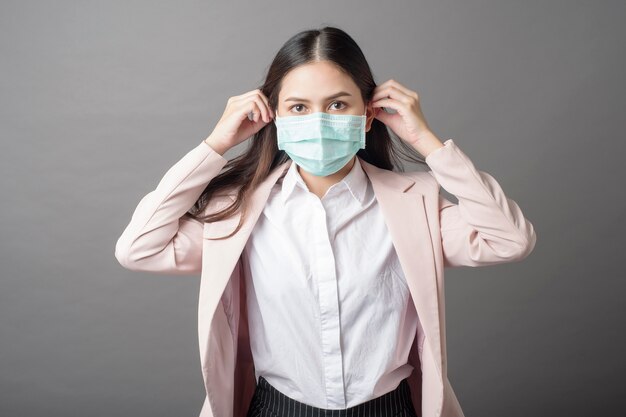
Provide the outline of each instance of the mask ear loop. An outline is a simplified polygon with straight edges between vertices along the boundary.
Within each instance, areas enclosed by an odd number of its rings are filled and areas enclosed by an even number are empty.
[[[366,118],[367,110],[367,103],[365,106],[365,110],[363,116],[365,116],[365,120],[364,120],[363,124],[364,128],[367,123],[367,116]],[[365,149],[365,139],[363,139],[363,144],[362,142],[363,147],[359,149]],[[367,134],[367,132],[365,132],[365,137]]]

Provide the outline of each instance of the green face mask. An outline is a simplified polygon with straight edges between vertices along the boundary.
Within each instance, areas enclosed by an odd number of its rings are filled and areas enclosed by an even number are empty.
[[[356,154],[359,149],[364,149],[366,134],[365,130],[366,118],[366,112],[362,115],[341,115],[318,112],[305,115],[288,116],[282,117],[276,116],[274,120],[277,130],[278,149],[285,151],[295,163],[311,174],[318,176],[327,176],[338,171]]]

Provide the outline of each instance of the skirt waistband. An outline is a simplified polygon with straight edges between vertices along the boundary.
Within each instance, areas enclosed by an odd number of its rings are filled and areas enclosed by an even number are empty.
[[[266,409],[271,410],[277,417],[358,417],[383,416],[392,417],[407,409],[413,410],[410,390],[407,378],[403,379],[395,389],[383,395],[352,407],[344,409],[325,409],[312,406],[293,399],[279,391],[262,376],[260,375],[252,405],[257,404]]]

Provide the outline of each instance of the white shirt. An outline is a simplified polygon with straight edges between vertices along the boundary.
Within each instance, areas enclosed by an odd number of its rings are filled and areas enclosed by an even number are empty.
[[[406,362],[417,328],[417,316],[406,281],[368,177],[356,156],[353,168],[341,181],[331,186],[321,199],[308,190],[293,161],[285,174],[275,185],[244,249],[244,270],[247,287],[247,302],[251,349],[255,367],[255,377],[264,376],[270,384],[293,399],[319,408],[338,409],[355,406],[393,390],[414,368]]]

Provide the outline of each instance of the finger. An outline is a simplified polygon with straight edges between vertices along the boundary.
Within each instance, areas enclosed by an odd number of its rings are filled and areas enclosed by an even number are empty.
[[[254,89],[256,90],[251,90],[244,93],[240,95],[234,96],[233,99],[235,101],[245,101],[250,97],[255,95],[259,93],[261,91],[258,89]]]
[[[386,83],[378,85],[374,88],[370,101],[373,101],[380,97],[381,92],[387,87]]]
[[[410,95],[407,95],[404,91],[399,89],[392,85],[389,85],[383,90],[376,94],[374,100],[382,98],[392,98],[407,104],[414,98]]]
[[[258,109],[258,105],[255,101],[251,101],[247,103],[247,104],[244,108],[245,114],[249,121],[255,123],[256,123],[260,116],[261,112],[259,108]]]
[[[257,123],[262,117],[265,118],[263,112],[264,106],[261,99],[255,96],[253,97],[248,99],[248,100],[244,107],[249,119],[250,119],[250,113],[252,116],[251,122]]]
[[[391,83],[392,79],[390,79],[380,84],[375,88],[379,89],[382,89],[387,87]]]
[[[378,97],[382,94],[384,97],[384,93],[390,91],[388,90],[394,89],[398,90],[405,94],[406,96],[415,98],[417,95],[417,93],[407,88],[398,82],[392,79],[390,79],[376,88],[373,96]]]
[[[262,116],[263,121],[269,124],[270,118],[267,105],[259,95],[255,95],[253,98],[254,101],[257,105],[260,110],[260,115],[259,120]]]
[[[372,97],[372,102],[382,98],[391,98],[408,104],[412,97],[408,95],[403,91],[398,89],[395,86],[391,85],[378,92]]]
[[[395,111],[399,111],[402,106],[403,109],[404,105],[404,104],[393,99],[383,98],[372,103],[372,107],[376,108],[380,107],[384,107],[385,112],[388,113],[387,109],[394,109]]]
[[[392,93],[392,86],[389,85],[388,84],[375,92],[370,100],[375,101],[382,98],[390,98]]]
[[[403,85],[394,79],[390,79],[388,80],[379,86],[383,89],[385,89],[392,86],[408,95],[409,96],[415,95],[416,93]]]
[[[265,105],[266,109],[267,109],[267,113],[271,119],[273,116],[273,112],[269,103],[269,99],[259,90],[258,95],[261,99]]]
[[[380,84],[375,88],[373,93],[373,97],[375,97],[382,93],[383,93],[388,90],[391,86],[393,81],[394,80],[390,79]],[[386,96],[386,93],[382,95]]]
[[[397,81],[393,79],[390,80],[390,85],[394,86],[397,89],[403,92],[405,95],[410,96],[417,94]]]
[[[274,118],[274,113],[271,109],[268,98],[266,97],[260,89],[256,89],[247,92],[241,95],[233,97],[233,101],[245,101],[250,98],[256,96],[260,98],[263,102],[268,111],[264,112]]]
[[[236,95],[231,97],[231,101],[236,102],[241,101],[247,97],[248,94],[249,96],[249,92],[247,92],[245,93],[240,95]]]
[[[387,125],[393,121],[396,115],[396,112],[390,113],[391,110],[387,110],[386,108],[374,108],[374,118]]]

